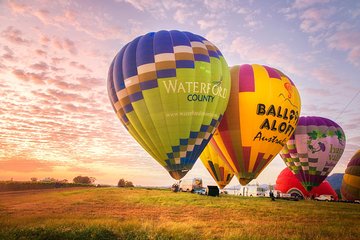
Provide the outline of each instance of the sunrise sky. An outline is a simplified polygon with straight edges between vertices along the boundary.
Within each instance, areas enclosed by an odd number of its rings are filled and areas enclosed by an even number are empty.
[[[348,140],[344,154],[332,173],[343,173],[351,157],[360,146],[360,1],[352,0],[281,0],[275,1],[261,0],[218,1],[196,0],[187,1],[135,0],[100,1],[12,1],[0,0],[0,180],[28,180],[32,177],[42,178],[49,177],[72,180],[75,176],[84,175],[95,177],[98,183],[116,184],[119,178],[125,178],[137,185],[162,186],[174,183],[170,175],[135,142],[118,120],[112,109],[107,95],[106,80],[108,68],[115,54],[128,42],[137,36],[153,31],[179,29],[202,35],[219,47],[230,66],[247,63],[265,64],[277,68],[286,74],[294,81],[301,95],[303,116],[322,116],[336,121],[343,129]],[[276,177],[285,165],[278,155],[253,183],[275,183]],[[187,177],[201,176],[206,184],[215,184],[199,159]],[[238,185],[237,179],[233,179],[230,185]]]

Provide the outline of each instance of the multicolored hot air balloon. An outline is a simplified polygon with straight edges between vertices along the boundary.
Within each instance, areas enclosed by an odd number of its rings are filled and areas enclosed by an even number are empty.
[[[233,171],[227,162],[226,158],[225,157],[220,150],[216,143],[213,139],[211,139],[205,148],[200,156],[201,161],[209,172],[220,188],[221,189],[222,189],[227,185],[229,184],[232,179],[234,175]]]
[[[348,163],[343,179],[341,187],[341,194],[343,199],[351,201],[358,200],[360,200],[360,150],[358,150]]]
[[[281,151],[280,155],[288,167],[297,177],[306,189],[310,191],[313,187],[318,186],[325,179],[335,166],[342,155],[345,147],[345,135],[341,127],[336,123],[331,120],[321,117],[300,117],[298,125],[293,136],[289,140]]]
[[[138,37],[123,47],[114,59],[110,67],[108,77],[108,92],[111,103],[116,114],[125,127],[144,149],[166,169],[174,179],[181,179],[192,167],[211,137],[223,116],[228,101],[231,83],[227,63],[218,48],[204,38],[189,32],[174,31],[153,32]]]
[[[232,85],[228,107],[224,115],[223,119],[213,137],[218,146],[237,176],[241,184],[245,185],[258,176],[260,173],[271,161],[278,153],[295,130],[300,112],[300,96],[293,82],[279,70],[270,67],[255,64],[251,65],[246,64],[239,66],[235,66],[230,69]]]
[[[284,168],[280,173],[277,178],[276,182],[275,189],[283,193],[287,193],[292,195],[295,196],[303,197],[304,198],[317,197],[321,195],[329,195],[333,196],[334,200],[337,202],[338,198],[337,194],[328,181],[324,180],[319,186],[315,187],[312,188],[310,192],[308,192],[300,182],[298,178],[293,174],[289,168]]]

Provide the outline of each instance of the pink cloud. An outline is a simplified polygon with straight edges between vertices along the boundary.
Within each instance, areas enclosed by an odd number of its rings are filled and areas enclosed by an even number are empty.
[[[49,101],[49,103],[57,100],[57,98],[49,94],[43,92],[37,91],[33,91],[31,92],[35,97],[39,98]]]
[[[52,57],[54,58],[51,58],[52,63],[55,65],[62,63],[66,60],[67,60],[67,58],[61,57],[62,58],[56,57]]]
[[[253,39],[246,37],[238,37],[233,40],[228,51],[232,53],[238,54],[242,59],[246,59],[246,62],[242,63],[259,63],[268,64],[272,67],[279,67],[279,70],[284,71],[285,74],[296,74],[300,75],[303,74],[296,61],[298,57],[294,55],[290,49],[286,45],[282,44],[274,44],[266,46],[267,47],[262,46]]]
[[[36,17],[42,22],[45,24],[48,24],[51,20],[53,16],[51,14],[48,10],[44,9],[39,9],[41,10],[34,10],[32,14]]]
[[[54,46],[59,49],[61,50],[65,50],[72,54],[73,55],[77,55],[77,47],[76,47],[74,42],[66,38],[63,39],[55,38],[53,41]]]
[[[30,65],[30,69],[31,68],[35,70],[41,71],[45,71],[49,69],[48,63],[47,65],[46,63],[41,61],[41,62],[34,64]]]
[[[305,11],[300,15],[300,19],[302,20],[300,27],[304,32],[312,33],[325,29],[329,27],[330,23],[328,19],[330,17],[336,13],[336,9],[334,8],[322,8],[324,9],[318,8],[310,8]]]
[[[11,11],[16,14],[18,13],[22,13],[26,12],[29,8],[27,5],[13,1],[8,1],[8,5]]]
[[[87,103],[89,100],[86,98],[84,98],[80,95],[79,94],[67,93],[66,92],[54,89],[48,89],[47,92],[51,95],[55,97],[61,102],[72,102],[83,103]]]
[[[86,85],[92,88],[94,87],[103,86],[104,83],[105,85],[105,80],[103,79],[91,77],[78,77],[77,79],[81,85]]]
[[[340,50],[348,52],[348,61],[357,66],[360,66],[360,32],[352,31],[339,31],[341,32],[337,32],[327,39],[328,46],[331,50],[332,49]]]
[[[311,74],[315,79],[317,79],[320,83],[325,85],[330,84],[340,83],[342,81],[336,73],[330,68],[322,66],[320,66],[320,67],[313,70]]]
[[[317,4],[322,4],[327,3],[330,1],[328,0],[297,0],[293,3],[292,7],[296,9],[302,9],[310,7]]]
[[[69,83],[65,81],[63,81],[64,78],[60,76],[55,76],[55,78],[51,79],[48,80],[48,83],[52,84],[60,89],[65,90],[83,91],[87,91],[91,89],[90,87],[84,84],[77,84]]]
[[[73,104],[70,103],[62,105],[62,109],[73,112],[89,112],[89,108],[81,106],[76,106]]]
[[[38,56],[42,57],[46,57],[47,56],[47,52],[43,50],[40,49],[36,49],[35,52]]]
[[[74,61],[71,61],[69,64],[69,65],[78,69],[83,70],[88,72],[92,72],[92,70],[88,68],[84,65]]]
[[[317,88],[305,88],[301,90],[301,93],[303,93],[303,92],[309,95],[318,96],[327,96],[331,93],[327,90],[322,88],[323,89]]]
[[[3,48],[5,52],[6,53],[2,55],[2,59],[4,59],[8,61],[12,61],[12,62],[17,60],[18,59],[14,56],[14,52],[7,46],[4,46]]]
[[[18,69],[14,69],[12,72],[17,78],[26,82],[33,82],[33,83],[42,85],[45,84],[46,78],[47,80],[46,73],[30,73],[23,71],[25,70]]]
[[[3,32],[2,30],[1,36],[8,41],[14,44],[24,45],[28,45],[30,43],[28,40],[24,39],[22,35],[23,35],[21,31],[17,29],[16,29],[12,26],[8,26]]]

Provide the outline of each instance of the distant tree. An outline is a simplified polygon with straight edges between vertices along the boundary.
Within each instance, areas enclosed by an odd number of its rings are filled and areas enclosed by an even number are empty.
[[[58,180],[54,178],[50,177],[47,177],[42,180],[39,181],[43,182],[57,182]]]
[[[125,181],[125,187],[134,187],[133,183],[130,181]]]
[[[94,183],[94,182],[96,179],[92,177],[84,176],[78,176],[74,178],[73,181],[74,183],[83,184],[90,184]]]
[[[31,180],[33,182],[37,182],[39,180],[35,177],[32,177]]]
[[[121,187],[125,187],[126,185],[126,181],[122,178],[118,181],[118,185],[116,186]]]

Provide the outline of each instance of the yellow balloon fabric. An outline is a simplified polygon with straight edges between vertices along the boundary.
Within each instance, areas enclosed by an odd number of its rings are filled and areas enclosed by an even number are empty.
[[[220,188],[222,190],[225,186],[229,184],[232,179],[234,175],[234,173],[227,161],[225,156],[224,156],[214,140],[210,140],[206,147],[200,156],[201,161],[209,172]]]
[[[246,65],[236,66],[230,68],[232,84],[228,106],[223,118],[218,128],[213,137],[218,146],[237,176],[241,184],[245,185],[258,176],[261,172],[279,152],[293,133],[297,125],[301,109],[300,98],[298,91],[293,82],[279,70],[266,66],[254,64],[253,65],[245,64]]]

